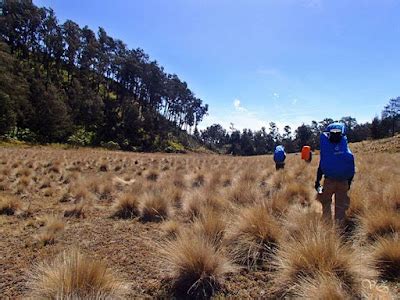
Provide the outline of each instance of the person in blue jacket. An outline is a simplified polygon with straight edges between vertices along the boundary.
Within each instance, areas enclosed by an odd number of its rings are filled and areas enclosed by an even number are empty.
[[[286,155],[284,147],[285,146],[279,145],[275,147],[274,154],[274,158],[273,156],[276,166],[276,170],[283,169],[285,165],[285,163]]]
[[[345,125],[341,123],[331,123],[320,136],[320,162],[317,172],[317,176],[315,184],[315,188],[319,194],[319,200],[321,201],[323,209],[323,217],[330,222],[332,219],[331,205],[332,201],[332,196],[335,195],[335,200],[334,217],[337,223],[342,224],[345,218],[345,214],[350,204],[350,200],[347,193],[350,188],[355,172],[355,168],[354,157],[348,146]],[[323,176],[325,177],[323,187],[321,187],[320,182]]]

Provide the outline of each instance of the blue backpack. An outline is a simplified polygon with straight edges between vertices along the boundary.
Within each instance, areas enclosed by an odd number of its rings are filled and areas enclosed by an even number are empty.
[[[326,128],[327,132],[323,132],[320,136],[320,164],[322,171],[325,175],[328,178],[345,181],[353,177],[355,173],[354,157],[348,146],[347,138],[345,134],[345,125],[338,123],[333,123]],[[332,143],[329,139],[329,135],[331,130],[337,130],[340,129],[342,133],[342,137],[338,143]]]
[[[283,163],[285,161],[286,155],[284,147],[281,145],[280,145],[276,147],[274,153],[274,161],[277,163]]]

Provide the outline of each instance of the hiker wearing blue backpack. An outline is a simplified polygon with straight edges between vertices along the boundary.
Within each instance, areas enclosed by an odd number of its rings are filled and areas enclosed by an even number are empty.
[[[285,165],[285,163],[286,155],[284,147],[285,146],[279,145],[275,147],[274,154],[274,158],[273,156],[276,166],[276,170],[283,169]]]
[[[320,161],[315,184],[315,188],[319,194],[319,199],[322,203],[324,220],[332,221],[331,205],[332,201],[332,196],[335,195],[335,203],[334,218],[339,224],[343,224],[345,217],[345,213],[350,204],[350,200],[347,193],[350,188],[355,172],[355,168],[354,157],[348,146],[345,125],[341,123],[331,123],[320,136]],[[320,182],[323,175],[325,176],[323,187],[321,187]]]

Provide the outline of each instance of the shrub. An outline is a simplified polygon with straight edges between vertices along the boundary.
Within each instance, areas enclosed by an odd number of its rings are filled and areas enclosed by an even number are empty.
[[[170,153],[186,153],[186,151],[183,145],[177,142],[172,141],[168,141],[167,144],[167,145],[164,150],[165,152]]]
[[[123,298],[126,291],[126,286],[102,261],[91,259],[85,255],[81,254],[77,248],[64,252],[52,261],[39,264],[30,275],[30,284],[33,298],[62,299],[96,299]]]
[[[75,133],[70,136],[67,141],[71,144],[77,146],[87,146],[92,145],[96,134],[94,133],[96,132],[88,131],[84,128],[78,128],[75,132]]]

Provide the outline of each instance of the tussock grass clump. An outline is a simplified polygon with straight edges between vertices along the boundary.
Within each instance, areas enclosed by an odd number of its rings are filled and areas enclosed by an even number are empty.
[[[77,204],[75,205],[69,209],[66,209],[64,212],[64,217],[68,217],[68,218],[72,217],[79,218],[84,218],[85,216],[85,212],[86,208],[84,204]]]
[[[298,285],[294,289],[293,294],[296,299],[323,300],[348,300],[352,299],[351,295],[346,290],[338,277],[329,274],[319,273],[313,278],[306,277],[299,281]]]
[[[359,237],[363,240],[374,241],[381,237],[388,237],[396,235],[396,233],[400,233],[400,214],[396,211],[391,210],[383,208],[378,208],[375,210],[370,210],[361,217],[359,228],[357,230]]]
[[[114,206],[114,211],[113,216],[124,219],[133,218],[139,215],[139,202],[137,198],[132,194],[128,193],[123,193],[117,200],[117,201]]]
[[[159,177],[159,173],[157,171],[153,170],[151,172],[150,170],[146,176],[146,178],[147,180],[155,182]]]
[[[244,209],[238,217],[236,221],[231,227],[228,233],[226,242],[231,256],[234,260],[240,264],[246,266],[250,269],[254,269],[269,258],[268,257],[274,252],[282,233],[280,225],[270,212],[266,205],[260,204],[255,206]]]
[[[123,298],[126,292],[126,285],[101,261],[92,259],[80,253],[78,249],[75,248],[64,252],[52,261],[39,264],[31,274],[30,283],[33,298],[50,299],[106,299]]]
[[[310,205],[311,199],[311,194],[310,189],[308,186],[303,183],[295,182],[291,182],[291,183],[283,187],[281,191],[279,192],[278,193],[280,197],[287,199],[287,201],[291,204],[300,204],[305,206]]]
[[[0,198],[0,214],[3,215],[13,215],[17,213],[22,207],[21,201],[17,198],[9,195],[1,195]]]
[[[195,175],[192,181],[192,187],[200,187],[204,185],[206,180],[206,178],[204,174],[198,174],[196,175]]]
[[[225,233],[226,226],[226,222],[223,216],[210,209],[205,208],[200,214],[199,216],[195,218],[192,224],[193,233],[206,239],[212,244],[216,247],[220,247],[222,239]]]
[[[44,221],[45,226],[42,231],[37,237],[37,240],[45,246],[50,244],[54,244],[55,242],[56,237],[64,230],[65,225],[62,219],[60,219],[54,216],[46,216],[43,221]]]
[[[222,287],[223,280],[225,275],[235,270],[231,263],[220,251],[215,249],[209,241],[193,234],[188,233],[183,235],[179,235],[177,239],[166,243],[164,248],[161,250],[162,256],[167,265],[169,270],[172,274],[168,280],[170,293],[175,297],[190,298],[208,298]]]
[[[181,232],[182,224],[176,220],[168,220],[161,225],[161,229],[163,232],[164,237],[168,239],[174,239],[178,237],[178,236]]]
[[[227,199],[233,203],[239,205],[243,205],[243,206],[255,203],[260,197],[260,193],[256,185],[253,183],[245,181],[241,181],[236,184],[232,186],[232,188],[227,191]]]
[[[161,191],[156,190],[154,191],[150,191],[146,193],[142,196],[140,208],[140,219],[145,222],[152,221],[158,222],[167,219],[171,216],[173,212],[171,204],[165,196]]]
[[[305,280],[315,280],[320,273],[333,278],[336,277],[340,282],[343,288],[349,294],[356,297],[362,294],[362,280],[367,279],[373,275],[365,261],[362,260],[363,256],[359,253],[354,252],[349,246],[343,243],[334,229],[320,222],[321,226],[316,227],[314,230],[305,230],[292,240],[283,244],[276,253],[273,262],[275,271],[275,275],[272,280],[273,285],[272,292],[278,297],[290,296],[301,283]]]
[[[385,280],[394,281],[400,281],[400,238],[397,234],[395,238],[381,238],[375,242],[375,243],[372,247],[372,255],[374,263],[379,272],[381,278]]]

